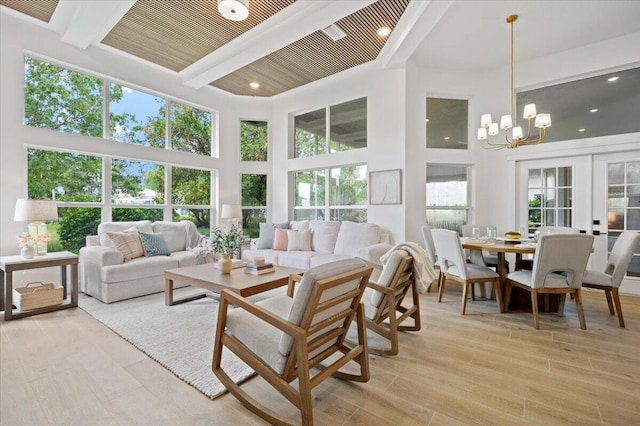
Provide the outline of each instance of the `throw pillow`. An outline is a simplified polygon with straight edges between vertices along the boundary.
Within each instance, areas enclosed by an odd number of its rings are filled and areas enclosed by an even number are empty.
[[[137,229],[131,227],[129,230],[122,232],[107,232],[108,237],[113,241],[115,248],[123,254],[124,260],[126,262],[144,255],[144,252]]]
[[[162,233],[148,233],[140,232],[139,234],[141,242],[143,246],[144,251],[144,255],[148,257],[160,255],[170,256],[171,252],[166,242]]]
[[[311,230],[308,229],[304,230],[287,230],[287,236],[288,240],[287,251],[311,251]]]
[[[259,238],[256,248],[259,249],[272,249],[273,245],[274,237],[276,228],[281,229],[287,229],[289,225],[289,221],[281,223],[260,223]]]
[[[287,230],[281,229],[277,229],[277,228],[273,231],[275,231],[273,245],[273,250],[287,250],[288,244],[288,239]]]

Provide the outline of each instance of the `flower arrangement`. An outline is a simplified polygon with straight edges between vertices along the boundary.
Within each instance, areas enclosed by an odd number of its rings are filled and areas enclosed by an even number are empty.
[[[51,237],[49,233],[38,234],[35,238],[29,232],[21,232],[17,237],[18,243],[21,248],[26,247],[33,247],[39,245],[46,245],[50,238]]]
[[[215,228],[211,237],[212,241],[212,248],[214,252],[226,255],[231,255],[239,253],[241,247],[245,240],[245,237],[242,233],[241,228],[234,224],[226,231],[219,227]]]

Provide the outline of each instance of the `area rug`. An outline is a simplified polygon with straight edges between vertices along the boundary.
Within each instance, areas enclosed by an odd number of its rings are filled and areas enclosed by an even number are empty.
[[[191,385],[212,399],[227,391],[211,370],[213,344],[219,303],[215,299],[209,297],[169,307],[164,304],[164,292],[110,304],[106,304],[90,297],[81,297],[78,306],[184,381]],[[222,366],[234,381],[241,382],[255,373],[233,354],[225,349],[222,358]],[[194,288],[175,289],[175,297],[179,298],[189,293],[194,293]]]

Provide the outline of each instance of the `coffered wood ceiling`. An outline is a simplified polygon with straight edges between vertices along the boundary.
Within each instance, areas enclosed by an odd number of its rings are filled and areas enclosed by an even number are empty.
[[[269,20],[294,4],[296,0],[249,0],[250,10],[247,20],[237,22],[224,19],[217,10],[217,0],[136,0],[128,8],[125,1],[112,1],[126,7],[125,11],[101,39],[100,43],[183,75],[186,84],[193,86],[207,84],[237,95],[260,96],[272,96],[376,59],[389,38],[380,36],[375,32],[381,27],[386,26],[393,30],[411,0],[347,1],[302,1],[293,11],[285,11],[291,16]],[[265,34],[266,39],[275,28],[286,35],[290,27],[281,24],[293,21],[294,26],[301,27],[300,34],[281,46],[271,43],[269,52],[244,58],[245,63],[228,70],[212,74],[209,81],[194,83],[190,81],[195,69],[202,69],[209,63],[213,68],[219,61],[206,58],[251,31]],[[58,5],[58,1],[0,0],[0,4],[48,23]],[[337,41],[333,40],[320,30],[334,22],[347,36]],[[305,26],[311,29],[324,19],[332,15],[336,16],[312,31],[303,30]],[[252,49],[252,44],[238,42],[239,52]],[[257,30],[261,24],[267,25],[273,21],[274,28]],[[257,90],[250,87],[249,82],[257,82],[260,86]],[[200,72],[195,74],[201,80],[206,77]],[[228,53],[224,60],[234,61]],[[71,19],[77,19],[78,15],[74,14]],[[69,2],[63,2],[68,9]]]

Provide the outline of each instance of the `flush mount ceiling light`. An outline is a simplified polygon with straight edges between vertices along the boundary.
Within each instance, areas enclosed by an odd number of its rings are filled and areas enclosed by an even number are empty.
[[[218,10],[221,15],[225,18],[234,21],[241,21],[247,18],[249,14],[249,0],[218,0]]]
[[[390,28],[385,26],[386,27],[382,27],[377,30],[377,34],[381,37],[385,37],[391,33],[391,29]]]
[[[483,114],[481,117],[481,127],[478,129],[477,138],[486,142],[488,148],[500,149],[501,148],[516,148],[523,145],[531,145],[540,143],[544,138],[546,134],[546,129],[551,126],[551,115],[548,113],[536,113],[536,108],[535,104],[528,104],[524,106],[524,111],[523,118],[527,120],[527,133],[525,137],[521,126],[513,126],[512,117],[515,117],[514,98],[515,98],[514,85],[514,22],[518,19],[518,15],[512,15],[507,17],[506,21],[511,27],[511,90],[510,94],[511,102],[511,114],[502,116],[500,122],[500,126],[491,120],[491,114]],[[490,141],[489,137],[499,135],[499,128],[506,131],[512,128],[512,134],[510,139],[508,134],[505,135],[505,142],[501,143]],[[540,129],[538,136],[530,139],[532,119],[535,119],[534,126]]]
[[[250,84],[249,84],[252,89],[257,89],[261,86],[260,85],[258,82],[252,81],[254,82],[250,82]]]

